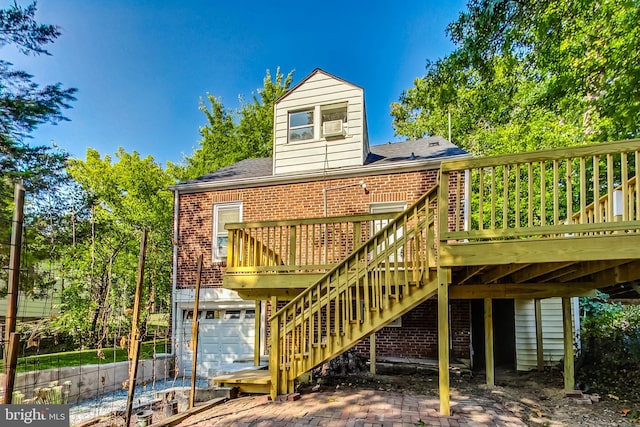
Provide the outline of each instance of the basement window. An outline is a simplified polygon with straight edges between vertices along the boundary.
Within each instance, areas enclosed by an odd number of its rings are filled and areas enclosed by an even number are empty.
[[[386,325],[385,327],[390,327],[397,328],[402,327],[402,316],[400,316],[398,317]]]

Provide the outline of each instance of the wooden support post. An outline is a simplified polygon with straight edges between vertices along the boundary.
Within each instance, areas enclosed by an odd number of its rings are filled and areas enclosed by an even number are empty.
[[[130,366],[129,373],[129,381],[127,405],[125,413],[125,426],[130,425],[131,415],[133,404],[136,383],[139,355],[141,339],[138,326],[143,288],[143,283],[146,247],[147,235],[146,230],[143,230],[141,239],[136,289],[134,299],[134,309],[132,321],[131,337],[132,341],[129,347]]]
[[[130,425],[135,390],[140,348],[141,340],[136,340],[133,345],[133,356],[130,362],[129,376],[128,389],[128,394],[127,405],[125,413],[125,425],[128,426]]]
[[[574,374],[574,358],[573,337],[572,314],[571,299],[567,297],[562,298],[563,325],[564,347],[564,387],[565,391],[573,391],[575,383]]]
[[[4,359],[6,367],[8,367],[8,345],[10,344],[11,334],[15,332],[16,327],[17,307],[17,303],[19,287],[20,267],[21,245],[24,216],[24,204],[25,190],[22,183],[16,183],[14,191],[14,208],[12,230],[10,246],[9,276],[8,281],[8,302],[5,325],[5,342],[7,345],[5,349]]]
[[[488,298],[484,298],[484,318],[485,342],[486,385],[492,388],[495,384],[495,374],[494,351],[493,326],[492,305],[492,299]]]
[[[135,350],[135,342],[140,339],[139,326],[142,291],[142,285],[144,273],[144,268],[146,248],[147,234],[146,230],[143,230],[141,240],[139,259],[137,278],[132,317],[131,334],[129,345],[129,359],[133,359],[133,354]]]
[[[203,254],[200,254],[197,262],[197,271],[195,291],[192,324],[191,341],[192,359],[191,382],[189,400],[189,409],[193,408],[195,403],[195,393],[197,374],[197,358],[199,329],[199,318],[198,314],[199,310],[199,297],[201,282],[203,258]]]
[[[19,345],[20,343],[18,334],[14,332],[10,334],[10,339],[8,343],[7,354],[7,359],[5,359],[5,376],[4,395],[3,400],[4,404],[11,404],[15,380]]]
[[[534,299],[535,311],[536,342],[537,368],[538,372],[544,372],[544,362],[543,335],[542,322],[541,303],[541,299]]]
[[[255,330],[254,343],[254,366],[260,366],[260,354],[261,332],[261,301],[256,299],[255,304],[255,317],[254,326]]]
[[[269,367],[271,378],[271,388],[270,392],[272,400],[275,401],[280,389],[280,360],[281,356],[280,353],[279,332],[280,332],[277,318],[273,317],[273,314],[277,312],[277,297],[271,297],[271,307],[272,319],[270,325],[270,342],[269,363]]]
[[[438,283],[438,343],[439,365],[439,390],[440,414],[446,416],[450,416],[450,401],[449,378],[449,310],[448,306],[449,302],[448,296],[449,276],[450,272],[449,268],[437,267]]]
[[[376,373],[376,332],[374,332],[369,336],[370,342],[370,373],[373,375],[377,374]]]

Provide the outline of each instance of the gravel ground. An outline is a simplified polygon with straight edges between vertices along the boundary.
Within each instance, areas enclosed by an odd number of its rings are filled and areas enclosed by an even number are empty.
[[[102,395],[70,405],[70,419],[72,425],[111,413],[117,411],[124,411],[126,408],[128,393],[127,389],[126,389]],[[187,377],[179,377],[174,379],[160,380],[142,385],[138,385],[135,390],[135,394],[134,407],[141,405],[151,401],[155,398],[155,393],[169,388],[178,387],[190,387],[191,383],[191,379]],[[241,363],[231,363],[221,364],[214,376],[249,368],[253,367],[253,362]],[[196,387],[207,387],[207,379],[198,379],[196,382]]]

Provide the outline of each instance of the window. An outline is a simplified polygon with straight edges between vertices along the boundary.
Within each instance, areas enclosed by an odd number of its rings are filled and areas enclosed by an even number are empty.
[[[212,257],[214,261],[222,261],[226,259],[228,250],[228,231],[224,228],[227,223],[241,222],[241,203],[227,203],[225,204],[218,204],[214,205],[213,242],[213,252]]]
[[[193,320],[193,314],[194,314],[193,310],[183,311],[184,320]],[[197,317],[200,318],[202,314],[202,311],[198,311],[198,313]]]
[[[388,203],[376,203],[370,205],[370,213],[400,213],[406,209],[406,202],[390,202]],[[376,233],[383,228],[390,222],[387,218],[373,221],[373,226],[372,233]],[[402,248],[399,248],[397,254],[391,254],[389,258],[390,262],[395,262],[397,257],[397,261],[402,261],[403,257]],[[403,228],[397,228],[395,236],[393,234],[388,237],[389,243],[393,243],[396,237],[401,238],[403,234]],[[384,252],[385,246],[384,242],[378,246],[378,252]]]
[[[207,311],[206,312],[205,319],[211,320],[212,319],[219,319],[220,317],[220,312],[217,310],[209,310]]]
[[[240,319],[241,310],[226,310],[224,315],[224,319],[226,320],[235,319]]]
[[[345,135],[345,125],[347,122],[347,103],[341,104],[334,104],[321,107],[321,112],[322,132],[324,137],[341,137]]]
[[[339,120],[346,124],[347,120],[347,104],[346,103],[342,104],[329,105],[321,107],[321,112],[322,122]]]
[[[388,323],[385,327],[394,327],[399,328],[397,327],[402,327],[402,316],[398,316],[397,318]]]
[[[312,109],[295,112],[289,112],[289,141],[298,141],[314,139],[314,110]]]
[[[306,108],[305,110],[291,111],[288,115],[288,141],[291,142],[318,139],[325,136],[322,131],[324,123],[331,122],[335,126],[331,126],[332,132],[329,136],[337,136],[335,128],[340,129],[339,135],[344,135],[345,124],[347,123],[347,102],[331,104]]]
[[[244,318],[247,319],[255,319],[255,310],[247,310],[246,309]]]

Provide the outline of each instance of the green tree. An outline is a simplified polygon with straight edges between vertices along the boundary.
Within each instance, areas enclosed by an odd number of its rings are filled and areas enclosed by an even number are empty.
[[[275,101],[289,89],[293,78],[293,71],[284,76],[278,67],[274,80],[268,69],[263,82],[263,87],[251,96],[251,101],[247,102],[241,97],[241,106],[238,111],[233,112],[225,108],[221,100],[211,95],[207,95],[209,107],[202,101],[199,108],[206,116],[207,124],[200,128],[201,140],[191,156],[186,156],[182,164],[174,164],[169,162],[168,169],[173,176],[180,180],[192,179],[209,173],[247,158],[267,157],[271,155],[273,139],[273,110]]]
[[[75,89],[64,89],[60,83],[40,87],[27,72],[14,69],[11,63],[0,59],[0,266],[7,266],[11,226],[13,183],[23,179],[31,202],[42,199],[51,188],[61,185],[66,179],[65,169],[67,154],[47,147],[27,144],[28,135],[41,124],[58,122],[65,119],[62,113],[74,99]],[[0,11],[0,49],[10,45],[27,55],[49,54],[45,47],[62,34],[57,26],[37,23],[35,19],[36,2],[24,7],[15,3]],[[30,270],[29,280],[20,281],[30,289],[47,285],[42,277],[36,277],[34,266],[43,260],[49,258],[51,248],[45,249],[41,239],[44,234],[50,234],[50,230],[41,229],[40,225],[51,223],[43,218],[40,210],[33,207],[33,202],[26,218],[26,241],[30,249],[25,256],[26,264],[25,274]],[[0,271],[0,283],[7,270],[3,267]]]
[[[147,311],[162,307],[168,307],[170,295],[171,236],[172,198],[168,188],[174,182],[152,157],[141,158],[137,152],[127,153],[121,147],[115,155],[115,162],[107,154],[103,159],[96,150],[88,149],[85,160],[71,159],[68,171],[84,193],[84,205],[77,211],[75,228],[77,236],[74,244],[67,245],[64,256],[60,259],[61,271],[65,278],[62,312],[56,322],[57,326],[73,335],[95,344],[113,336],[126,334],[130,318],[125,314],[131,306],[135,288],[141,230],[149,230],[145,270],[145,300],[149,302]]]
[[[74,100],[75,89],[63,89],[60,83],[41,87],[33,81],[33,76],[23,71],[14,70],[11,63],[0,59],[0,172],[3,178],[24,178],[33,180],[63,169],[65,156],[55,153],[44,147],[30,147],[24,143],[24,138],[40,124],[58,122],[65,119],[61,111],[69,106],[69,102]],[[38,24],[35,20],[36,3],[24,8],[15,3],[6,9],[0,11],[0,48],[12,44],[25,54],[50,54],[45,48],[46,44],[53,42],[61,34],[58,26]]]
[[[392,109],[396,134],[412,137],[438,133],[446,135],[447,113],[452,115],[454,142],[475,153],[492,154],[568,145],[582,142],[629,138],[640,134],[640,95],[636,89],[640,78],[640,62],[633,59],[640,39],[640,10],[638,1],[550,1],[472,0],[456,21],[449,25],[447,32],[457,47],[449,56],[428,65],[426,75],[416,80],[413,87],[404,92]]]

